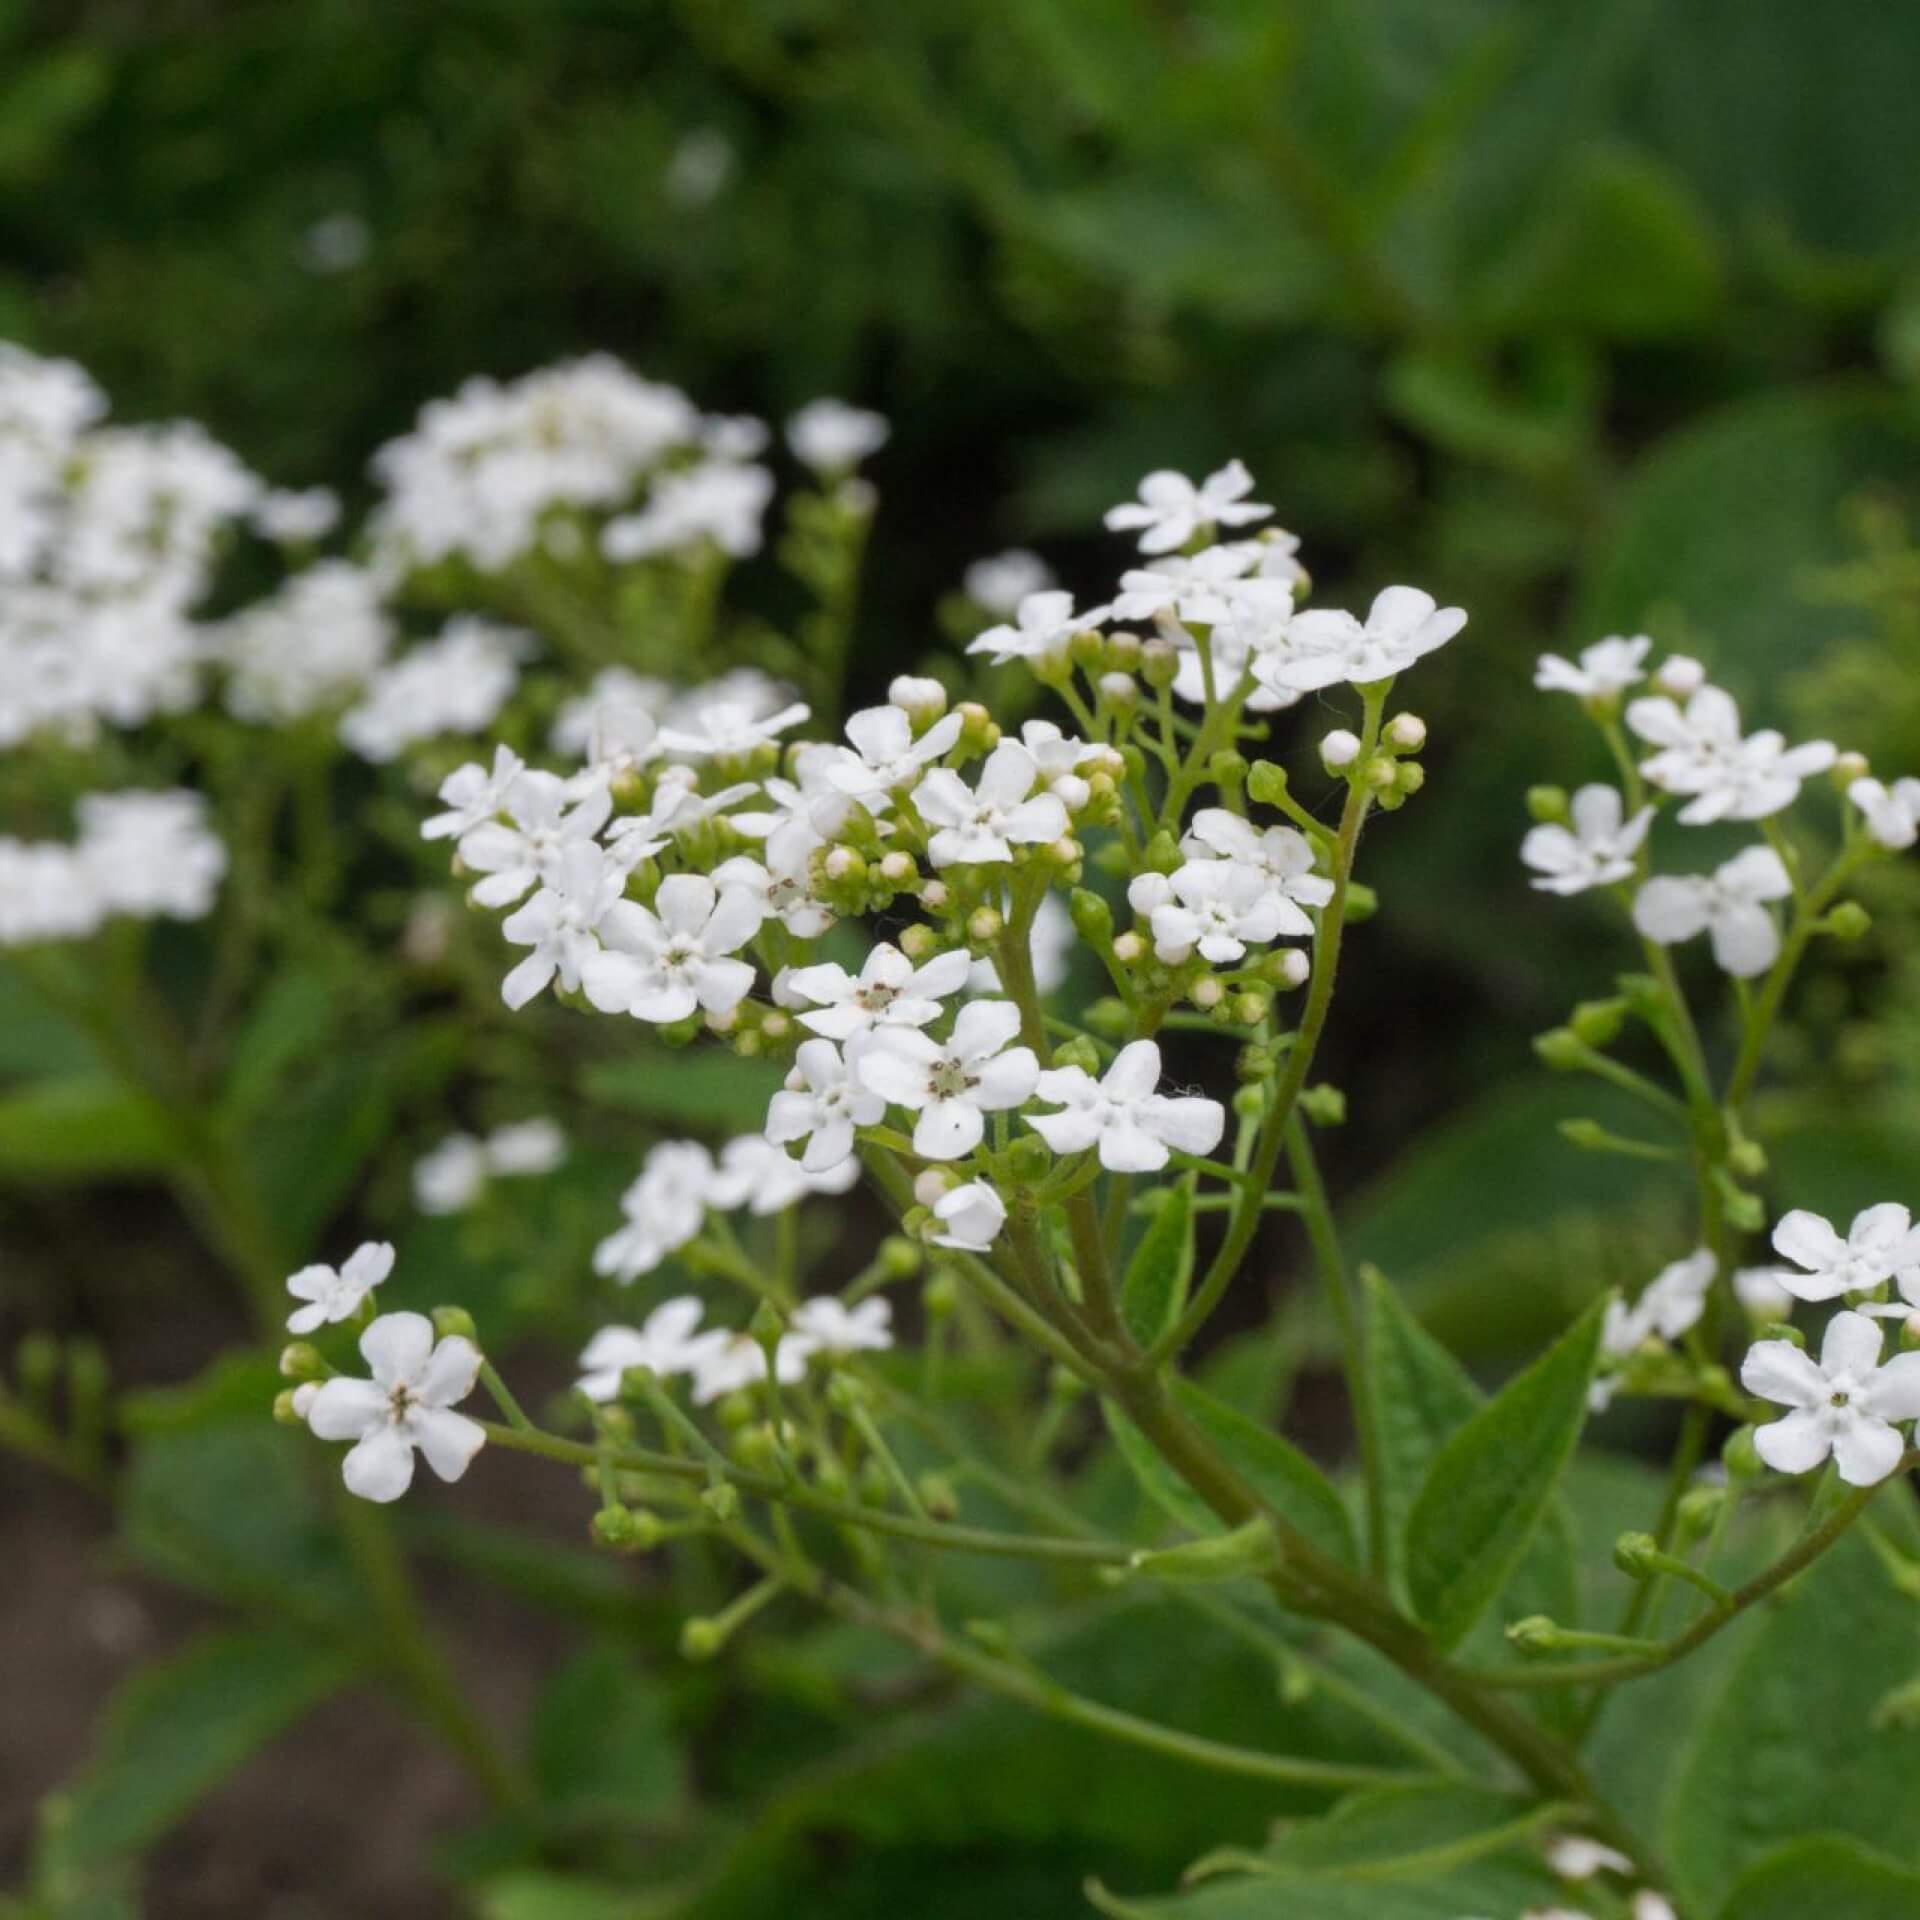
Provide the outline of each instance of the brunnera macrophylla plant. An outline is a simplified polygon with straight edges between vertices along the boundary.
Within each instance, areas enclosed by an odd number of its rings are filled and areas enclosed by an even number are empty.
[[[1631,1299],[1601,1296],[1543,1357],[1485,1402],[1374,1271],[1350,1272],[1317,1164],[1343,1096],[1312,1079],[1349,925],[1373,904],[1355,874],[1365,829],[1421,792],[1426,729],[1399,687],[1467,618],[1412,587],[1388,586],[1362,615],[1308,605],[1310,578],[1237,461],[1200,483],[1158,472],[1108,517],[1141,551],[1100,605],[1035,582],[970,650],[1029,671],[1052,710],[1016,726],[911,675],[831,737],[810,737],[807,703],[711,701],[690,724],[632,687],[608,686],[565,762],[537,767],[503,747],[450,773],[425,824],[511,951],[500,993],[516,1009],[550,995],[598,1023],[610,1052],[632,1028],[770,1063],[762,1133],[651,1149],[593,1263],[639,1303],[587,1343],[564,1421],[537,1425],[487,1358],[470,1313],[380,1313],[381,1249],[298,1283],[300,1325],[344,1320],[361,1352],[293,1345],[281,1412],[350,1447],[346,1484],[376,1502],[405,1493],[418,1457],[453,1481],[489,1446],[537,1455],[581,1477],[598,1543],[628,1553],[729,1550],[741,1572],[728,1602],[684,1621],[684,1653],[712,1658],[753,1620],[819,1609],[1042,1712],[1220,1771],[1324,1789],[1337,1811],[1208,1871],[1266,1874],[1303,1914],[1327,1874],[1418,1875],[1465,1916],[1718,1914],[1726,1885],[1614,1801],[1589,1756],[1609,1696],[1705,1651],[1858,1530],[1903,1562],[1875,1498],[1920,1459],[1920,1228],[1892,1201],[1842,1227],[1795,1209],[1767,1228],[1753,1099],[1774,1025],[1810,943],[1863,927],[1848,881],[1920,836],[1919,786],[1877,783],[1855,756],[1754,731],[1698,664],[1626,638],[1540,661],[1539,686],[1581,701],[1609,778],[1535,791],[1522,858],[1543,891],[1608,900],[1636,967],[1539,1043],[1549,1066],[1602,1079],[1645,1109],[1645,1138],[1572,1122],[1574,1146],[1683,1163],[1696,1187],[1695,1239]],[[1283,1711],[1271,1747],[1232,1747],[1119,1709],[1050,1678],[1013,1625],[948,1618],[919,1572],[929,1554],[1030,1560],[1088,1584],[1148,1587],[1195,1608],[1260,1592],[1259,1633],[1354,1642],[1371,1653],[1352,1695],[1402,1760],[1360,1768],[1289,1750]],[[1192,1380],[1188,1359],[1276,1206],[1302,1215],[1345,1375],[1358,1459],[1353,1489]],[[1639,1397],[1682,1408],[1665,1498],[1613,1550],[1632,1597],[1606,1630],[1521,1607],[1584,1424]],[[1088,1400],[1168,1532],[1096,1523],[1049,1481],[1056,1450]],[[954,1411],[949,1371],[1015,1354],[1032,1382],[1015,1470]],[[807,1222],[864,1179],[896,1228],[858,1268]],[[1274,716],[1307,699],[1329,717],[1312,779],[1260,755]],[[1742,1516],[1798,1499],[1806,1517],[1778,1551],[1736,1573]],[[1383,1676],[1427,1695],[1472,1760],[1401,1713]],[[1095,1895],[1111,1913],[1214,1912],[1209,1891],[1165,1903]],[[1066,950],[1099,971],[1098,996],[1065,1006]],[[1849,1658],[1803,1620],[1807,1662]],[[1798,1306],[1838,1306],[1810,1343]]]

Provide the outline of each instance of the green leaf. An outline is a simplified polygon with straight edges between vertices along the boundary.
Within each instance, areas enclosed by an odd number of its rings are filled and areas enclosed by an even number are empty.
[[[1444,1646],[1458,1642],[1513,1575],[1544,1516],[1580,1432],[1606,1303],[1598,1300],[1559,1342],[1457,1431],[1436,1456],[1408,1517],[1405,1544],[1408,1589],[1416,1609]]]
[[[100,1072],[101,1064],[89,1037],[40,998],[19,970],[0,961],[0,1072],[10,1077],[30,1078],[45,1075],[78,1075],[90,1069]]]
[[[778,1086],[777,1076],[763,1059],[744,1059],[727,1052],[649,1048],[643,1057],[592,1062],[581,1071],[580,1090],[587,1099],[647,1116],[663,1126],[723,1133],[758,1130],[764,1121],[768,1096]]]
[[[290,971],[277,976],[251,1009],[234,1042],[227,1064],[221,1099],[221,1119],[240,1126],[267,1106],[291,1071],[324,1050],[336,1027],[340,998],[330,969],[309,968]]]
[[[169,1165],[176,1149],[170,1124],[164,1110],[103,1077],[90,1074],[36,1081],[0,1096],[0,1179],[92,1179],[157,1174]]]
[[[1920,1777],[1920,1731],[1873,1725],[1874,1709],[1890,1681],[1913,1659],[1914,1603],[1895,1589],[1864,1540],[1849,1534],[1770,1603],[1770,1614],[1692,1732],[1664,1808],[1663,1849],[1678,1896],[1690,1907],[1711,1912],[1741,1873],[1773,1848],[1783,1834],[1828,1831],[1896,1849],[1907,1862],[1920,1862],[1920,1832],[1913,1820],[1913,1782]],[[1844,1907],[1823,1905],[1806,1911],[1848,1913]],[[1886,1505],[1897,1508],[1905,1492],[1896,1488]]]
[[[482,1920],[666,1920],[667,1910],[628,1887],[541,1871],[523,1871],[493,1879],[480,1891],[478,1909]]]
[[[1384,1884],[1324,1878],[1304,1873],[1264,1875],[1212,1882],[1167,1898],[1122,1899],[1095,1885],[1088,1890],[1095,1908],[1113,1920],[1458,1920],[1471,1915],[1507,1915],[1546,1905],[1556,1890],[1554,1882],[1536,1862],[1518,1858],[1488,1860],[1410,1881]]]
[[[534,1777],[548,1805],[571,1816],[641,1822],[670,1811],[686,1791],[683,1763],[659,1683],[644,1672],[629,1652],[605,1645],[588,1649],[569,1661],[548,1684],[536,1709],[532,1733]]]
[[[1843,1837],[1820,1835],[1792,1841],[1768,1854],[1741,1875],[1720,1911],[1720,1920],[1807,1920],[1810,1915],[1832,1916],[1834,1920],[1912,1920],[1920,1911],[1920,1874]]]
[[[1150,1347],[1173,1326],[1185,1304],[1194,1269],[1193,1180],[1191,1174],[1164,1192],[1164,1201],[1151,1218],[1127,1268],[1122,1287],[1122,1312],[1128,1329],[1141,1347]]]
[[[274,1629],[239,1629],[207,1633],[178,1652],[138,1670],[111,1707],[96,1757],[72,1791],[67,1816],[57,1830],[57,1847],[62,1864],[79,1869],[144,1848],[161,1835],[255,1751],[345,1682],[353,1668],[347,1657]]]
[[[1324,1551],[1350,1565],[1356,1561],[1356,1546],[1350,1517],[1336,1489],[1304,1454],[1280,1437],[1188,1381],[1179,1380],[1172,1390],[1182,1409],[1221,1455],[1275,1513]],[[1224,1524],[1161,1457],[1144,1435],[1115,1407],[1105,1402],[1107,1423],[1125,1460],[1148,1496],[1176,1521],[1198,1535],[1224,1532]]]

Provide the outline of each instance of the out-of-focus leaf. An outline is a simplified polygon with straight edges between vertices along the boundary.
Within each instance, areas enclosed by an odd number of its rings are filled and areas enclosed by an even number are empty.
[[[1113,1920],[1462,1920],[1462,1916],[1515,1914],[1547,1903],[1557,1889],[1551,1877],[1534,1861],[1494,1859],[1424,1877],[1417,1882],[1380,1884],[1319,1878],[1308,1874],[1259,1876],[1208,1882],[1188,1891],[1163,1898],[1121,1898],[1098,1886],[1090,1890],[1095,1907]]]
[[[226,1123],[242,1127],[271,1100],[283,1076],[324,1049],[334,1026],[339,1000],[332,978],[324,970],[295,968],[275,977],[250,1011],[233,1044],[221,1093],[221,1114]]]
[[[40,178],[56,165],[62,140],[96,107],[110,82],[110,67],[98,50],[77,41],[25,57],[16,52],[9,57],[9,69],[0,88],[0,184],[16,189]]]
[[[79,1868],[137,1851],[159,1837],[256,1750],[345,1682],[352,1664],[338,1652],[319,1649],[293,1635],[272,1629],[236,1629],[205,1634],[186,1648],[138,1671],[111,1707],[96,1757],[72,1793],[68,1814],[57,1829],[60,1860]]]
[[[718,1050],[647,1050],[644,1057],[596,1061],[581,1071],[580,1089],[587,1098],[646,1116],[667,1128],[687,1128],[715,1134],[758,1130],[764,1125],[767,1100],[778,1085],[778,1074],[764,1061],[745,1059]]]
[[[543,1799],[565,1817],[644,1822],[667,1813],[685,1792],[684,1764],[660,1685],[640,1668],[631,1653],[611,1645],[588,1648],[566,1664],[547,1685],[535,1713],[532,1734],[534,1775]]]
[[[1908,1863],[1920,1863],[1920,1831],[1911,1819],[1912,1781],[1920,1775],[1920,1729],[1873,1725],[1874,1710],[1887,1685],[1912,1662],[1915,1623],[1913,1601],[1897,1591],[1867,1544],[1849,1534],[1773,1600],[1769,1617],[1727,1675],[1719,1697],[1694,1725],[1664,1810],[1663,1851],[1677,1892],[1687,1904],[1714,1912],[1736,1879],[1786,1834],[1828,1831],[1897,1850]],[[1904,1503],[1897,1488],[1889,1508]]]
[[[1126,1270],[1122,1287],[1122,1312],[1136,1342],[1149,1348],[1174,1324],[1185,1302],[1195,1263],[1191,1176],[1166,1190],[1166,1200],[1152,1216]]]
[[[171,1164],[178,1146],[166,1113],[153,1103],[104,1078],[84,1075],[34,1081],[0,1095],[0,1179],[25,1180],[95,1179],[159,1174]]]
[[[74,1076],[101,1070],[95,1050],[83,1032],[46,1005],[21,975],[0,959],[0,1074],[7,1077]]]
[[[1836,1920],[1912,1920],[1920,1911],[1920,1874],[1849,1839],[1822,1835],[1794,1840],[1762,1858],[1740,1876],[1720,1910],[1720,1920],[1810,1920],[1811,1916],[1833,1915]]]
[[[1553,1500],[1554,1492],[1583,1425],[1605,1302],[1598,1302],[1545,1356],[1513,1380],[1451,1436],[1436,1455],[1408,1516],[1405,1543],[1408,1589],[1417,1611],[1445,1646],[1456,1643],[1492,1602],[1519,1564]]]
[[[482,1920],[669,1920],[671,1905],[619,1886],[558,1873],[531,1871],[504,1875],[489,1882],[478,1894],[478,1911]]]

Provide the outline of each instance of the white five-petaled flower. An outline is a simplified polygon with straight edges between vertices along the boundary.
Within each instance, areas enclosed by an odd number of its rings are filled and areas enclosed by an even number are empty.
[[[1277,933],[1301,938],[1312,933],[1312,924],[1304,909],[1324,907],[1333,895],[1333,881],[1315,871],[1313,849],[1303,834],[1290,826],[1278,825],[1262,830],[1228,809],[1215,807],[1198,810],[1180,847],[1191,858],[1215,857],[1255,873],[1282,898],[1284,908]]]
[[[872,1043],[868,1036],[857,1034],[849,1038],[845,1057],[831,1039],[817,1038],[801,1043],[785,1086],[770,1099],[765,1129],[767,1138],[780,1145],[806,1140],[800,1166],[809,1174],[824,1172],[842,1163],[852,1154],[856,1127],[876,1124],[884,1117],[886,1101],[857,1078],[861,1052]]]
[[[1005,1205],[996,1189],[987,1181],[972,1181],[950,1189],[935,1202],[932,1213],[944,1230],[931,1235],[932,1244],[962,1251],[987,1252],[1007,1221]]]
[[[435,1343],[433,1325],[423,1314],[402,1311],[373,1320],[358,1342],[372,1377],[368,1380],[333,1378],[322,1384],[307,1406],[308,1426],[321,1439],[356,1442],[343,1461],[344,1484],[358,1497],[382,1503],[400,1498],[412,1481],[416,1448],[441,1480],[458,1481],[485,1440],[484,1430],[473,1420],[451,1409],[473,1390],[482,1356],[469,1340],[454,1335]]]
[[[1248,945],[1269,942],[1304,916],[1297,905],[1280,893],[1257,871],[1231,860],[1189,860],[1164,882],[1164,896],[1147,907],[1157,957],[1172,965],[1185,961],[1195,949],[1211,964],[1222,965],[1242,959]],[[1143,902],[1153,902],[1162,889],[1145,889],[1137,879],[1128,896],[1139,911]]]
[[[502,934],[510,943],[532,947],[532,952],[508,973],[501,989],[506,1005],[517,1010],[546,988],[557,974],[566,991],[579,990],[586,961],[601,952],[597,931],[624,891],[627,870],[592,840],[571,841],[559,858],[557,869],[532,897],[502,922]]]
[[[889,422],[881,415],[829,396],[809,402],[789,419],[786,430],[788,444],[797,459],[820,474],[837,474],[851,469],[885,445],[890,435]]]
[[[1003,740],[986,759],[971,790],[952,769],[936,768],[914,789],[912,804],[934,830],[928,842],[928,856],[934,866],[1010,861],[1014,845],[1047,843],[1066,834],[1070,822],[1063,802],[1053,792],[1033,792],[1039,771],[1033,754],[1019,742]]]
[[[595,1007],[662,1024],[678,1021],[698,1011],[729,1013],[753,986],[754,965],[731,957],[756,934],[763,920],[763,901],[745,886],[718,890],[707,876],[689,873],[672,875],[660,882],[652,910],[626,899],[615,902],[600,921],[601,950],[587,957],[581,971],[581,983]]]
[[[1100,1164],[1110,1172],[1154,1172],[1167,1164],[1171,1150],[1204,1156],[1220,1141],[1226,1113],[1220,1102],[1201,1097],[1160,1095],[1157,1090],[1163,1069],[1157,1043],[1143,1038],[1124,1047],[1099,1081],[1077,1065],[1040,1072],[1036,1089],[1039,1098],[1062,1107],[1060,1113],[1028,1116],[1029,1123],[1057,1154],[1078,1153],[1097,1146]]]
[[[740,758],[776,740],[781,733],[809,718],[810,710],[804,703],[793,703],[767,715],[750,704],[716,700],[697,709],[678,724],[661,727],[657,737],[662,749],[696,760]]]
[[[830,1040],[845,1040],[858,1033],[882,1026],[924,1027],[941,1015],[941,1002],[966,984],[971,962],[963,949],[939,953],[917,968],[896,946],[883,942],[871,949],[856,977],[834,962],[795,969],[785,976],[784,988],[799,1003],[811,1003],[812,1010],[798,1014],[800,1024]]]
[[[668,1141],[651,1148],[637,1177],[621,1198],[625,1224],[597,1245],[593,1261],[594,1272],[626,1283],[648,1272],[699,1233],[714,1193],[715,1171],[709,1150],[695,1141]]]
[[[1894,1423],[1920,1416],[1920,1353],[1903,1353],[1880,1365],[1882,1334],[1871,1318],[1844,1310],[1829,1321],[1818,1362],[1783,1338],[1765,1338],[1752,1345],[1740,1369],[1742,1384],[1754,1395],[1792,1409],[1784,1418],[1756,1429],[1754,1442],[1762,1460],[1782,1473],[1805,1473],[1832,1456],[1842,1480],[1859,1487],[1875,1485],[1894,1471],[1903,1455],[1903,1440]]]
[[[437,794],[448,810],[428,818],[420,829],[424,839],[460,838],[500,813],[518,776],[524,771],[524,763],[510,748],[496,746],[490,769],[472,761],[455,770],[439,787]]]
[[[964,722],[960,714],[952,712],[935,721],[916,740],[910,715],[899,706],[890,704],[858,711],[847,719],[845,730],[852,747],[826,764],[824,777],[834,789],[867,805],[871,811],[884,812],[895,789],[913,784],[958,741]]]
[[[919,1114],[912,1141],[915,1152],[929,1159],[952,1159],[970,1154],[984,1138],[984,1113],[1018,1107],[1033,1094],[1040,1068],[1030,1048],[1010,1045],[1020,1029],[1020,1012],[1010,1001],[980,1000],[961,1007],[950,1038],[941,1043],[915,1028],[881,1027],[856,1064],[863,1085],[889,1102]]]
[[[753,1335],[744,1331],[719,1335],[711,1346],[703,1346],[695,1360],[691,1396],[695,1403],[702,1405],[765,1380],[767,1371],[765,1350]],[[810,1350],[804,1341],[789,1333],[777,1342],[774,1364],[775,1378],[780,1385],[793,1385],[804,1377]]]
[[[968,653],[987,653],[995,666],[1016,658],[1039,664],[1062,660],[1075,633],[1100,626],[1112,609],[1102,606],[1075,611],[1072,595],[1062,590],[1047,589],[1026,594],[1019,602],[1012,622],[987,629],[968,644]]]
[[[475,902],[493,908],[518,900],[537,884],[552,881],[570,847],[594,841],[612,813],[612,795],[604,781],[596,781],[576,800],[569,783],[546,771],[524,770],[508,783],[499,799],[507,821],[485,817],[462,833],[457,846],[462,864],[483,876],[472,889]]]
[[[1617,1299],[1610,1301],[1603,1325],[1601,1345],[1603,1353],[1615,1358],[1627,1356],[1649,1339],[1675,1340],[1698,1322],[1718,1267],[1712,1251],[1703,1247],[1662,1269],[1630,1307]]]
[[[1023,599],[1052,587],[1054,576],[1041,557],[1025,549],[1011,549],[970,563],[963,577],[963,590],[982,610],[1005,617],[1013,615]]]
[[[1793,884],[1780,857],[1771,847],[1754,845],[1720,866],[1712,875],[1660,876],[1647,881],[1636,896],[1633,913],[1637,930],[1661,946],[1673,945],[1709,931],[1716,964],[1734,977],[1749,978],[1767,971],[1779,954],[1779,929],[1766,903],[1791,896]]]
[[[1285,647],[1255,657],[1255,676],[1281,689],[1307,693],[1342,682],[1365,685],[1389,680],[1458,634],[1468,621],[1464,609],[1438,607],[1431,595],[1412,587],[1392,586],[1375,596],[1364,623],[1342,610],[1315,608],[1293,616],[1287,627]]]
[[[1775,1250],[1794,1265],[1771,1270],[1778,1283],[1798,1299],[1817,1302],[1871,1289],[1893,1279],[1920,1305],[1920,1233],[1905,1205],[1884,1202],[1857,1213],[1844,1239],[1827,1219],[1801,1208],[1783,1215],[1771,1236]],[[1868,1306],[1865,1313],[1904,1317],[1909,1307]]]
[[[1641,764],[1641,771],[1655,786],[1689,799],[1677,816],[1684,824],[1705,824],[1720,820],[1754,820],[1772,816],[1796,800],[1804,778],[1832,767],[1837,755],[1831,742],[1817,741],[1789,748],[1780,733],[1768,729],[1742,737],[1738,706],[1724,690],[1704,684],[1690,696],[1684,710],[1671,698],[1657,694],[1632,702],[1627,709],[1628,726],[1659,750]]]
[[[1196,486],[1187,476],[1172,470],[1154,470],[1141,479],[1137,499],[1108,509],[1103,522],[1110,531],[1139,533],[1139,551],[1151,554],[1168,553],[1187,544],[1204,527],[1246,524],[1272,514],[1272,507],[1246,499],[1254,483],[1243,462],[1234,458]]]
[[[287,1330],[297,1335],[309,1334],[325,1324],[337,1323],[350,1317],[392,1270],[396,1254],[391,1244],[368,1242],[358,1247],[338,1269],[324,1264],[312,1264],[293,1273],[286,1282],[288,1291],[295,1299],[309,1303],[299,1307],[288,1317]]]
[[[642,1326],[610,1325],[596,1333],[579,1357],[582,1375],[576,1389],[594,1402],[608,1402],[619,1396],[622,1374],[629,1368],[644,1368],[664,1378],[693,1371],[703,1351],[725,1337],[717,1332],[699,1332],[704,1306],[694,1296],[679,1296],[663,1302],[648,1315]]]
[[[712,879],[722,893],[742,887],[757,900],[763,918],[777,918],[800,939],[815,939],[833,927],[836,918],[831,908],[815,896],[812,860],[813,845],[800,833],[773,833],[766,838],[764,863],[744,855],[733,856],[714,869]]]
[[[1540,875],[1532,881],[1533,887],[1565,896],[1630,879],[1636,871],[1636,857],[1650,827],[1655,810],[1648,806],[1624,821],[1622,796],[1612,787],[1596,783],[1578,788],[1571,801],[1571,827],[1557,823],[1536,824],[1525,837],[1520,850],[1523,861]]]
[[[1237,605],[1249,603],[1291,613],[1292,579],[1251,574],[1262,558],[1262,544],[1254,540],[1213,545],[1194,555],[1165,554],[1148,565],[1124,571],[1112,611],[1122,619],[1153,619],[1166,613],[1182,624],[1214,626],[1227,619]]]
[[[819,1295],[799,1303],[790,1316],[791,1333],[810,1353],[847,1354],[890,1349],[894,1343],[891,1330],[892,1304],[884,1295],[873,1295],[850,1308],[834,1295]]]
[[[1533,685],[1542,690],[1567,692],[1586,699],[1612,699],[1644,678],[1643,664],[1653,642],[1643,635],[1631,637],[1609,636],[1583,649],[1576,663],[1552,652],[1539,656]]]
[[[1920,837],[1920,779],[1908,777],[1896,781],[1890,788],[1878,780],[1862,777],[1848,786],[1848,797],[1862,815],[1872,838],[1888,850],[1901,851],[1913,846]]]
[[[858,1180],[862,1167],[854,1155],[832,1167],[810,1173],[783,1148],[761,1133],[738,1136],[723,1147],[719,1165],[709,1185],[708,1202],[715,1210],[730,1211],[743,1207],[758,1218],[780,1213],[811,1193],[836,1194],[847,1192]]]

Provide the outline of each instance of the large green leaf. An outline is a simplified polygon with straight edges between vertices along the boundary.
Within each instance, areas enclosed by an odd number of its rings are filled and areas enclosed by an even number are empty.
[[[1457,1643],[1510,1579],[1552,1503],[1554,1492],[1581,1430],[1605,1304],[1598,1301],[1554,1347],[1453,1434],[1435,1458],[1408,1517],[1404,1543],[1408,1589],[1416,1609],[1444,1645]]]
[[[168,1168],[177,1146],[167,1115],[160,1107],[102,1076],[86,1075],[37,1080],[0,1095],[0,1179],[35,1180],[93,1179],[156,1174]]]
[[[586,1649],[560,1669],[544,1690],[533,1723],[533,1773],[543,1798],[553,1810],[571,1817],[636,1822],[658,1817],[674,1806],[685,1791],[684,1767],[660,1685],[640,1668],[631,1652],[609,1645]]]
[[[1833,1832],[1896,1850],[1907,1862],[1920,1862],[1920,1828],[1913,1819],[1914,1783],[1920,1776],[1920,1731],[1873,1724],[1874,1709],[1887,1687],[1912,1662],[1916,1622],[1914,1602],[1897,1591],[1867,1544],[1848,1535],[1772,1603],[1771,1615],[1731,1671],[1710,1710],[1695,1724],[1664,1811],[1663,1852],[1681,1898],[1710,1912],[1745,1868],[1790,1836]]]
[[[1505,1916],[1547,1905],[1557,1886],[1537,1863],[1517,1858],[1488,1860],[1411,1881],[1384,1884],[1323,1878],[1308,1874],[1257,1876],[1212,1882],[1166,1898],[1122,1899],[1097,1886],[1090,1891],[1096,1908],[1114,1920],[1458,1920],[1482,1914]]]
[[[665,1128],[694,1129],[715,1134],[758,1130],[764,1122],[767,1102],[779,1079],[765,1060],[741,1058],[722,1051],[685,1049],[674,1052],[649,1045],[640,1056],[594,1061],[581,1070],[580,1089],[587,1099],[642,1114]]]
[[[1195,1264],[1191,1176],[1164,1190],[1164,1201],[1152,1216],[1127,1267],[1122,1286],[1122,1311],[1129,1330],[1140,1345],[1151,1347],[1175,1322],[1184,1304]]]
[[[255,1751],[346,1681],[352,1664],[342,1655],[276,1629],[236,1629],[207,1633],[180,1651],[139,1670],[111,1706],[95,1760],[71,1792],[68,1812],[56,1832],[61,1863],[79,1869],[138,1850],[155,1840]]]
[[[1832,1916],[1834,1920],[1911,1920],[1920,1913],[1920,1875],[1886,1856],[1839,1837],[1825,1835],[1793,1841],[1762,1858],[1740,1876],[1719,1912],[1719,1920],[1811,1920],[1811,1916]]]

